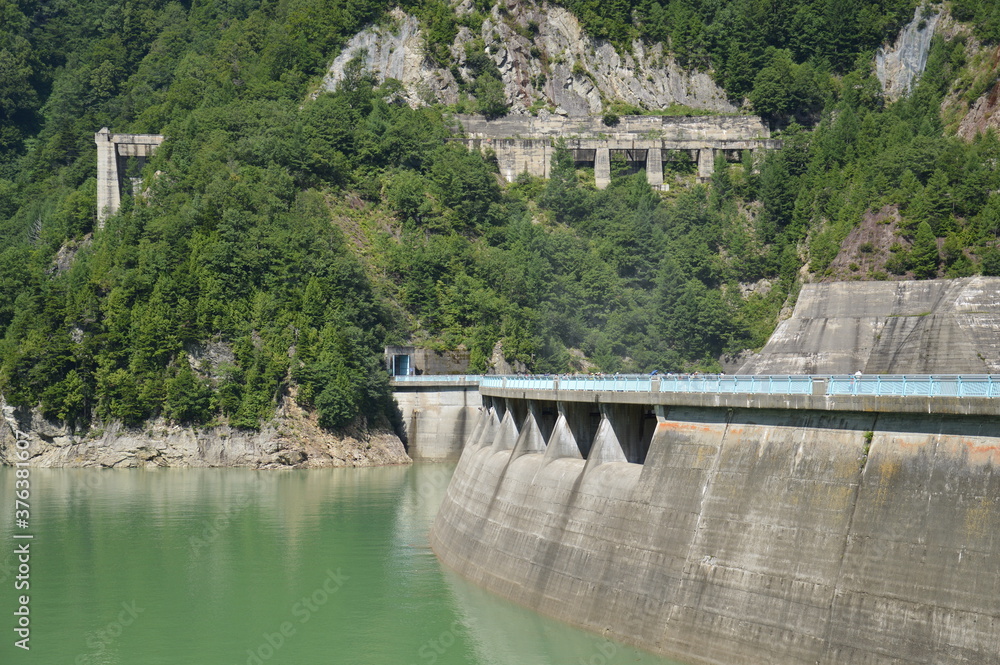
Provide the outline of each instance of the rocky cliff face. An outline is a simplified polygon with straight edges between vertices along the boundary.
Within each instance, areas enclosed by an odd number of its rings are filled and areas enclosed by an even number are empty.
[[[916,7],[914,18],[901,31],[894,44],[881,48],[875,56],[876,74],[882,85],[886,99],[894,101],[904,96],[910,91],[925,68],[932,38],[943,14],[937,12],[925,17],[923,11],[923,7]]]
[[[84,435],[74,434],[63,424],[47,420],[35,410],[16,410],[0,400],[0,464],[14,464],[18,441],[27,441],[31,465],[42,467],[104,467],[108,468],[163,467],[246,467],[263,469],[378,466],[411,462],[400,439],[392,432],[363,432],[348,436],[333,435],[320,429],[313,417],[288,398],[276,417],[257,432],[238,430],[225,426],[197,429],[156,421],[134,429],[114,423],[102,430],[95,429]]]
[[[450,49],[460,77],[472,76],[465,64],[465,44],[481,37],[488,53],[500,70],[511,113],[526,113],[531,109],[547,107],[559,114],[582,115],[602,113],[605,100],[621,101],[648,109],[659,109],[674,104],[725,112],[737,110],[707,73],[682,70],[659,44],[650,46],[635,42],[630,53],[619,53],[609,42],[588,37],[575,17],[562,7],[528,1],[509,0],[493,8],[477,33],[463,26]],[[413,106],[437,102],[452,104],[459,100],[458,84],[451,70],[439,67],[424,57],[423,38],[417,19],[396,9],[388,26],[375,26],[356,35],[333,62],[322,86],[331,91],[344,77],[347,64],[360,55],[367,70],[375,73],[381,82],[390,77],[403,82],[407,101]],[[471,2],[464,2],[455,8],[460,15],[471,11]]]

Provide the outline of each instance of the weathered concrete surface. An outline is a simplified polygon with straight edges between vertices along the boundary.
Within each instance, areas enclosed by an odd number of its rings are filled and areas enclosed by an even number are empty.
[[[576,116],[572,117],[548,116],[544,117],[516,116],[487,120],[483,116],[457,115],[467,137],[460,139],[469,149],[490,150],[495,155],[501,175],[511,183],[522,173],[548,178],[557,139],[571,152],[577,165],[593,165],[597,187],[603,190],[611,181],[611,153],[645,170],[651,186],[663,186],[663,161],[678,153],[685,153],[698,163],[698,180],[707,181],[713,173],[716,153],[720,151],[737,158],[743,150],[780,149],[782,140],[769,138],[769,130],[757,116],[687,117],[655,116],[623,116],[615,127],[607,127],[599,117]]]
[[[860,369],[867,374],[980,374],[1000,372],[1000,277],[972,277],[950,280],[888,282],[843,282],[805,285],[800,292],[793,316],[780,324],[760,354],[751,358],[740,370],[739,374],[851,374]]]
[[[113,134],[105,127],[95,134],[95,141],[97,148],[97,215],[98,229],[102,228],[105,220],[116,213],[120,207],[120,190],[123,184],[123,158],[134,157],[146,158],[152,155],[156,149],[165,139],[163,135],[140,134]]]
[[[644,465],[609,461],[593,467],[583,459],[496,449],[483,433],[497,415],[487,410],[477,443],[465,449],[430,535],[433,548],[443,562],[468,579],[520,604],[594,631],[692,663],[799,665],[803,664],[999,663],[1000,654],[1000,478],[992,471],[1000,461],[1000,422],[997,418],[691,407],[677,406],[660,416]],[[555,434],[566,428],[561,417]]]
[[[917,414],[935,413],[943,415],[1000,416],[1000,399],[981,397],[842,395],[826,395],[721,393],[619,392],[572,390],[530,390],[507,388],[481,387],[481,395],[515,400],[540,400],[550,402],[690,407],[726,409],[764,409]]]
[[[402,413],[407,435],[407,447],[409,455],[414,461],[454,461],[459,459],[463,445],[472,432],[479,417],[482,404],[476,384],[458,385],[447,381],[440,384],[396,384],[393,395]]]
[[[723,116],[701,117],[665,116],[621,116],[617,125],[612,128],[604,124],[601,117],[579,116],[568,117],[552,116],[545,117],[511,116],[491,120],[475,115],[456,115],[468,138],[489,139],[520,137],[531,137],[551,139],[594,138],[622,140],[704,141],[709,142],[770,138],[770,132],[766,124],[757,116]]]

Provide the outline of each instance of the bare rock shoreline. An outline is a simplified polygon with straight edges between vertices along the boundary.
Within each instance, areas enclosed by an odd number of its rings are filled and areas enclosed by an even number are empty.
[[[272,420],[264,424],[259,431],[240,430],[224,425],[205,427],[182,426],[161,420],[151,421],[135,429],[112,423],[103,428],[93,426],[86,434],[74,434],[64,424],[43,418],[37,410],[15,410],[0,399],[0,465],[14,465],[19,443],[27,440],[30,466],[40,467],[152,468],[159,467],[235,467],[269,469],[385,466],[412,463],[401,440],[391,431],[361,430],[345,434],[333,434],[320,429],[313,416],[288,400]]]

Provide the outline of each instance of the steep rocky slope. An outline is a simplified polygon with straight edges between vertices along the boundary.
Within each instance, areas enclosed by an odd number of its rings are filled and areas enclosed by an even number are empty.
[[[547,106],[559,114],[580,115],[601,113],[606,102],[623,102],[649,109],[660,109],[675,104],[722,112],[737,110],[707,72],[683,71],[659,43],[650,47],[636,40],[629,53],[619,53],[608,41],[589,38],[576,18],[563,7],[529,1],[495,5],[477,34],[463,25],[450,49],[460,77],[469,78],[465,45],[478,38],[484,41],[486,52],[499,69],[511,112],[518,113]],[[372,27],[356,35],[333,62],[322,86],[330,90],[343,80],[348,63],[360,55],[367,70],[375,73],[381,82],[388,78],[400,80],[405,88],[407,101],[413,106],[435,102],[452,104],[459,100],[459,88],[452,70],[434,64],[424,53],[424,36],[416,18],[396,9],[389,25]],[[471,3],[460,4],[455,10],[460,14],[471,12]]]

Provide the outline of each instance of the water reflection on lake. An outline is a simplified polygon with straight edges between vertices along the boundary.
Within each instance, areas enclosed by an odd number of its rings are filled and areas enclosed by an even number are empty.
[[[76,469],[32,469],[30,591],[31,617],[31,654],[14,647],[10,627],[0,647],[0,661],[83,665],[224,664],[493,665],[668,664],[663,660],[576,630],[503,601],[442,568],[428,546],[428,531],[454,467],[439,464],[407,467],[281,471],[219,469],[96,470]],[[14,556],[14,469],[0,469],[0,494],[5,512],[0,519],[0,582],[5,590],[1,610],[9,619],[16,608],[13,587],[17,564]]]

